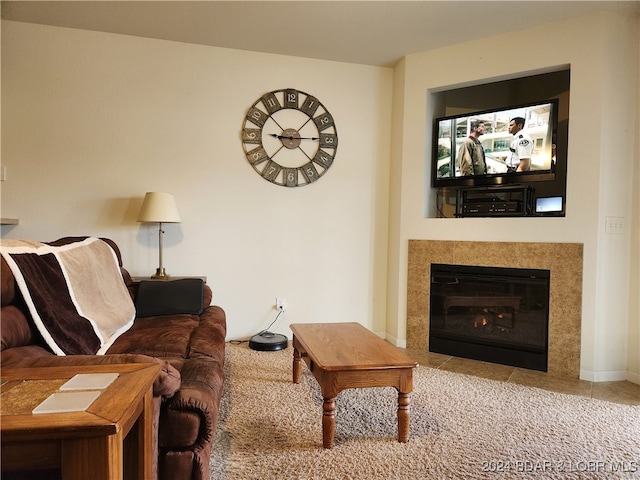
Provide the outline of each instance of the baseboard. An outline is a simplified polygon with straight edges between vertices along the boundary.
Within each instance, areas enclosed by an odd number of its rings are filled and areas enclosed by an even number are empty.
[[[399,348],[406,348],[406,339],[401,340],[393,336],[388,333],[383,334],[385,335],[380,335],[393,345]]]
[[[632,372],[627,372],[627,376],[626,380],[632,383],[640,385],[640,373]]]
[[[580,370],[580,379],[595,382],[622,381],[629,379],[630,372],[624,371],[613,371],[595,372],[588,370]],[[630,380],[634,383],[638,383],[637,382]]]

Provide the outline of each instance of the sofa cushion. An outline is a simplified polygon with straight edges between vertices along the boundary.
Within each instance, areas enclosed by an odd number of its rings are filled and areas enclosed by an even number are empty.
[[[197,278],[186,278],[177,280],[161,281],[148,280],[140,282],[135,303],[137,317],[143,317],[179,314],[189,314],[200,315],[203,310],[204,282]]]
[[[190,340],[194,331],[200,323],[200,318],[195,315],[166,315],[162,316],[156,316],[137,318],[132,328],[119,337],[108,350],[106,354],[123,353],[130,353],[141,354],[163,358],[173,358],[177,357],[188,358],[190,354]]]
[[[33,344],[37,343],[39,339],[35,333],[23,310],[14,305],[9,305],[1,309],[2,328],[0,328],[1,346],[1,350]]]

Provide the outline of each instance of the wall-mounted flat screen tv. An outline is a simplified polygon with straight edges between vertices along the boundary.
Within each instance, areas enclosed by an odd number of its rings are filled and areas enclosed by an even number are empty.
[[[557,162],[555,149],[558,119],[558,101],[554,99],[528,104],[442,117],[435,120],[433,141],[432,186],[436,187],[459,186],[481,186],[555,180],[556,162]],[[475,138],[475,146],[464,146],[470,136]],[[478,144],[485,156],[482,161],[477,158]],[[510,124],[520,124],[520,127],[510,128]],[[512,132],[521,127],[517,134]],[[473,150],[477,153],[469,153]]]

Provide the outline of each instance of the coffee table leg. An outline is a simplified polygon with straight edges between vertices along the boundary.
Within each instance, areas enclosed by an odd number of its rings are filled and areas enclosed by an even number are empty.
[[[324,398],[323,403],[322,434],[323,432],[323,447],[328,449],[333,447],[335,428],[335,403],[336,397],[332,398]]]
[[[301,372],[301,355],[299,351],[294,346],[293,357],[293,383],[300,384]]]
[[[409,437],[410,413],[410,405],[411,401],[410,394],[398,392],[398,409],[397,413],[398,419],[398,441],[404,443],[408,442]]]

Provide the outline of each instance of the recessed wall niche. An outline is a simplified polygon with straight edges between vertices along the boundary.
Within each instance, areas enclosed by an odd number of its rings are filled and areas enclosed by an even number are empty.
[[[434,187],[432,178],[438,142],[434,126],[436,118],[497,109],[507,109],[514,106],[550,101],[557,101],[557,129],[553,141],[556,151],[554,180],[529,181],[525,178],[509,180],[509,186],[520,185],[528,189],[530,207],[526,214],[532,216],[542,216],[547,215],[564,216],[566,212],[566,182],[569,117],[570,68],[563,66],[544,73],[462,87],[445,87],[429,91],[427,97],[427,136],[426,169],[429,173],[425,197],[425,210],[427,218],[457,218],[460,210],[456,208],[460,190],[469,186],[443,186]],[[549,197],[561,197],[561,211],[547,214],[534,212],[537,200]],[[501,181],[496,187],[500,191]]]

